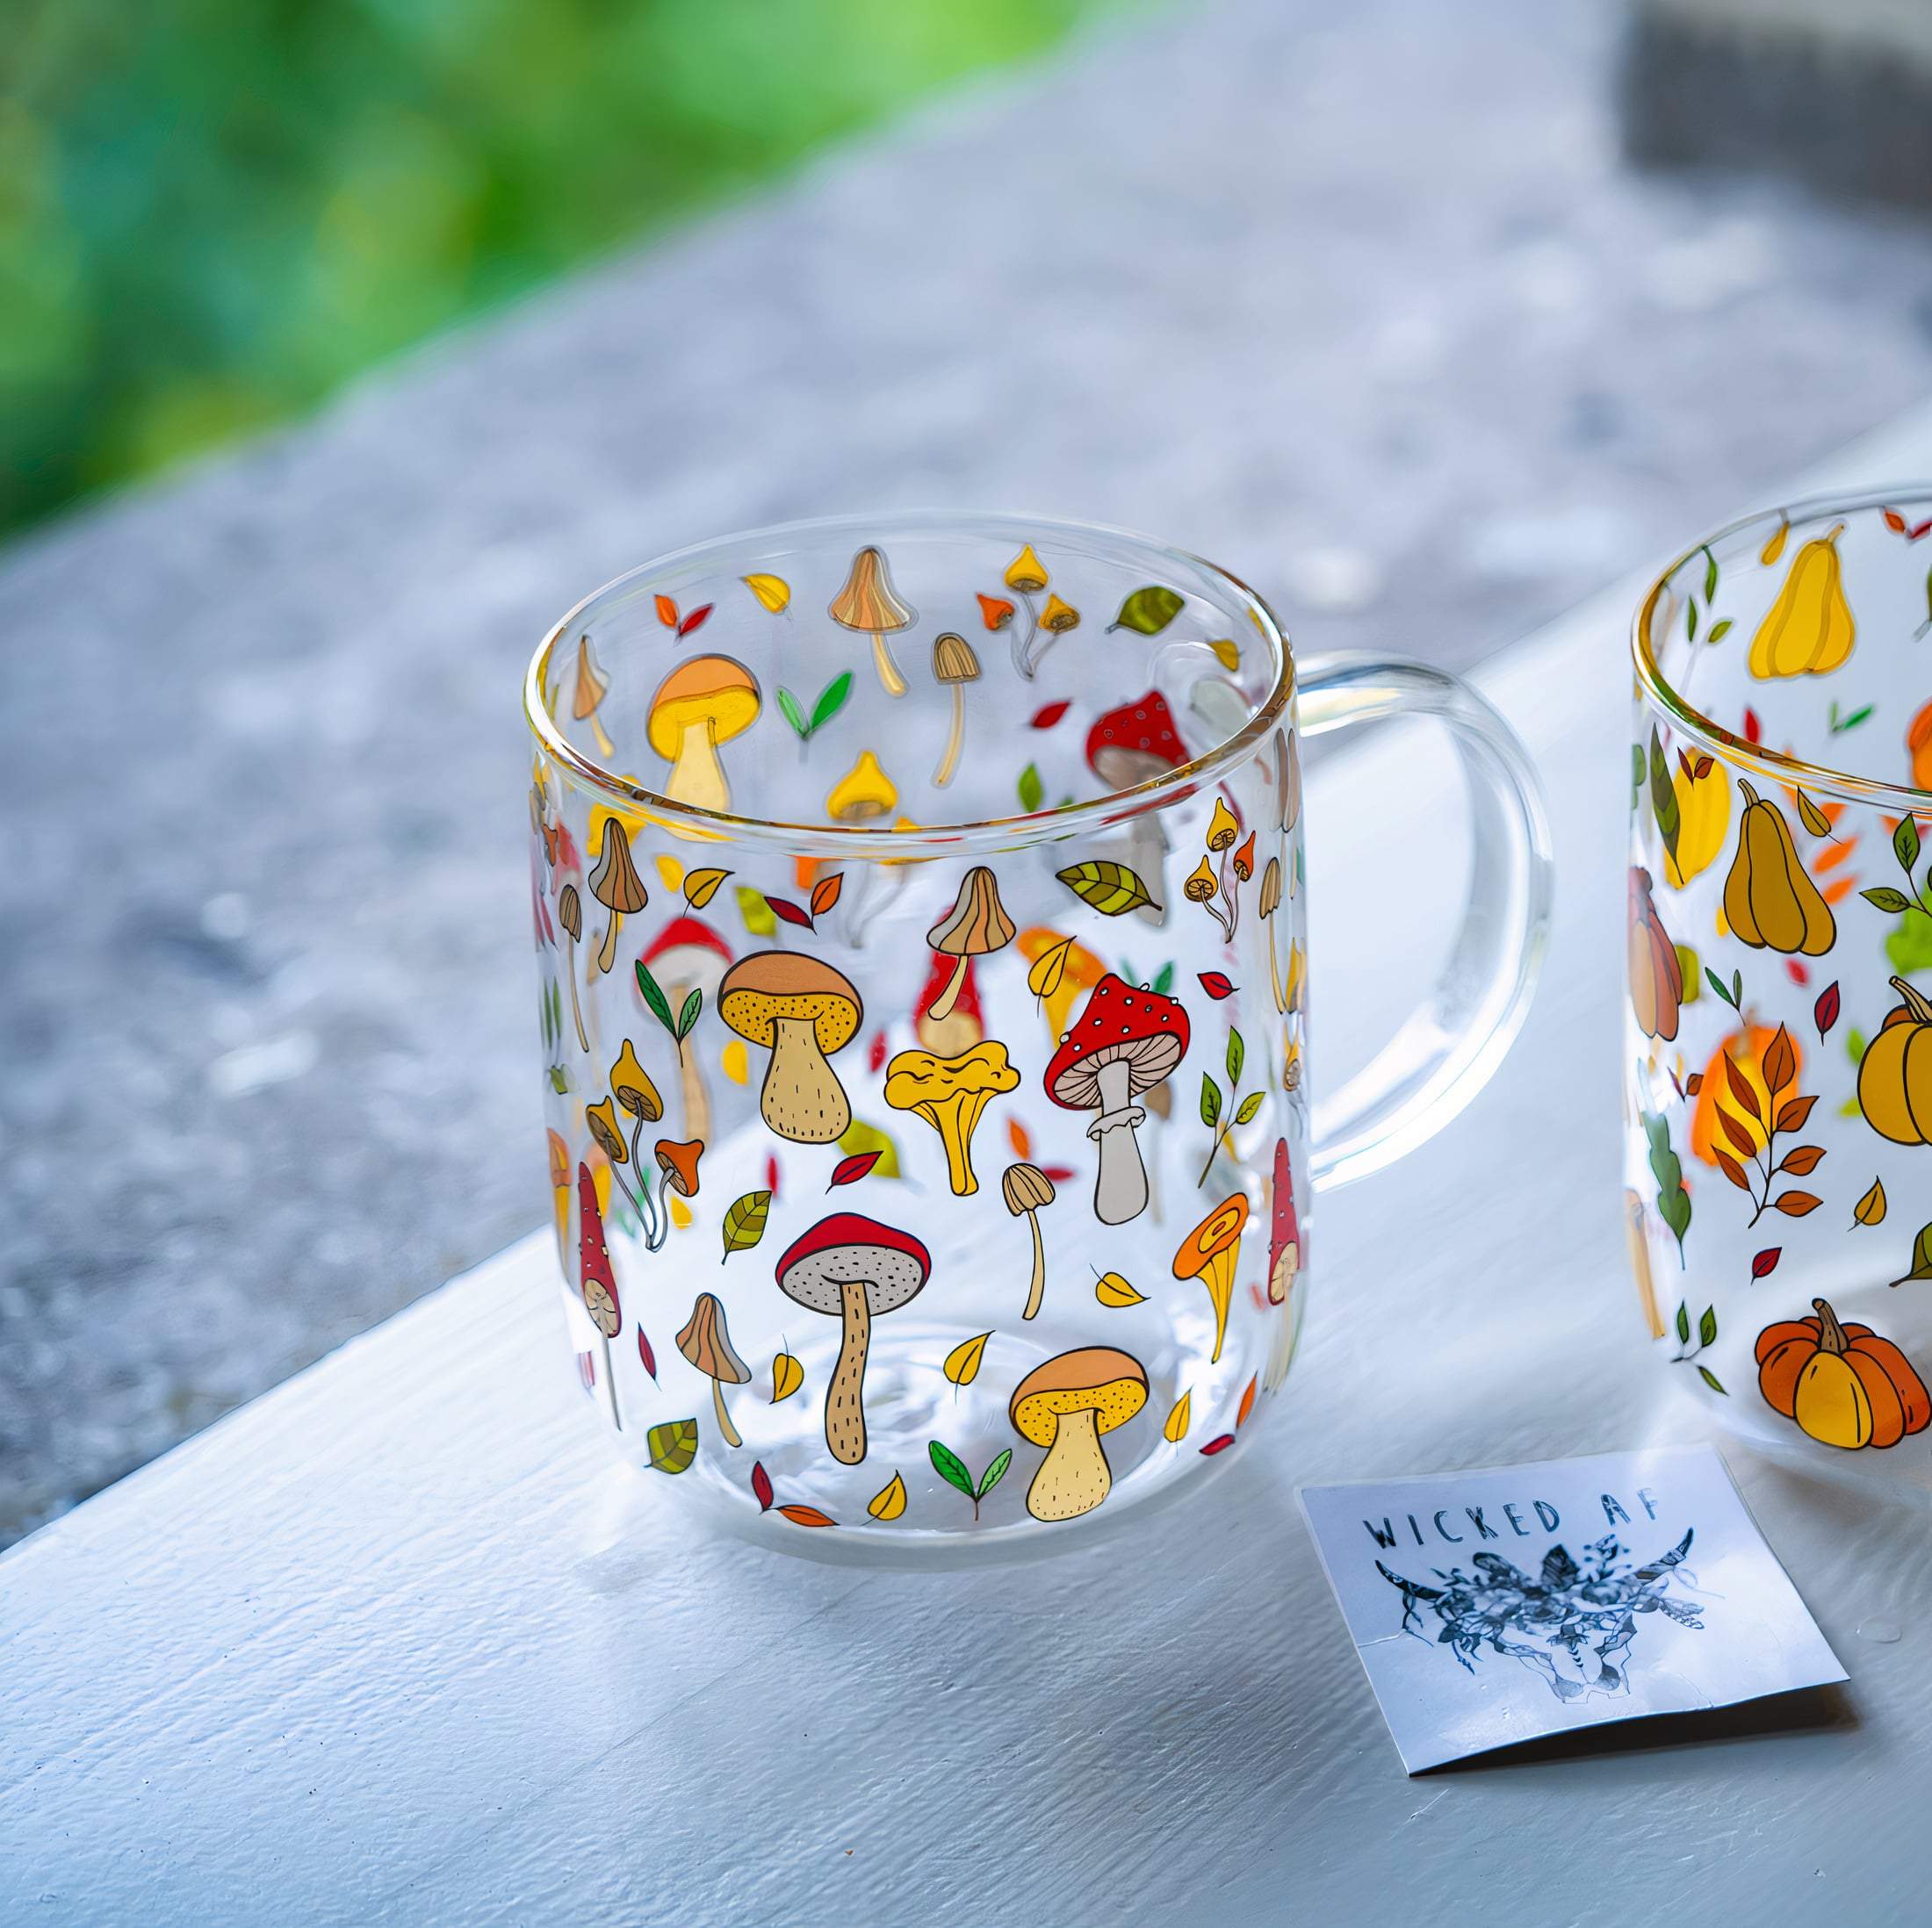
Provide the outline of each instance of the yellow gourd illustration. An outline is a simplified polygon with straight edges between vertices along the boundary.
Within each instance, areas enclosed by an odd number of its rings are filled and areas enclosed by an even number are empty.
[[[1722,852],[1728,833],[1732,801],[1730,782],[1723,766],[1706,755],[1693,766],[1698,774],[1680,766],[1672,781],[1680,820],[1675,851],[1666,849],[1665,875],[1671,887],[1681,888],[1711,866]]]
[[[1746,801],[1736,851],[1723,893],[1724,919],[1731,932],[1748,946],[1819,957],[1830,950],[1836,938],[1834,915],[1797,854],[1789,827],[1776,805],[1760,798],[1748,782],[1740,778],[1739,788]]]
[[[1804,543],[1794,559],[1784,586],[1755,633],[1748,659],[1750,675],[1760,680],[1829,673],[1840,667],[1851,654],[1856,628],[1844,596],[1840,560],[1835,543],[1845,526],[1841,522],[1827,535]]]
[[[1887,1014],[1883,1025],[1864,1051],[1857,1078],[1857,1102],[1866,1120],[1883,1138],[1902,1145],[1932,1143],[1932,1004],[1900,977],[1889,981],[1903,1000]]]

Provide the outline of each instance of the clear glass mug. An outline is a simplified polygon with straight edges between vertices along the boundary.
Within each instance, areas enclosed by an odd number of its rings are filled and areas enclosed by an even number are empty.
[[[1932,491],[1921,485],[1858,497],[1803,501],[1738,521],[1678,558],[1651,589],[1634,622],[1635,737],[1630,757],[1626,1212],[1643,1316],[1661,1360],[1726,1426],[1781,1457],[1932,1501]]]
[[[580,603],[541,644],[530,668],[531,871],[562,1302],[581,1386],[621,1452],[692,1510],[797,1552],[894,1564],[941,1564],[1072,1545],[1193,1488],[1236,1454],[1283,1382],[1302,1314],[1311,1191],[1372,1172],[1441,1126],[1485,1081],[1523,1017],[1539,957],[1549,891],[1546,836],[1533,776],[1508,728],[1466,685],[1416,665],[1337,657],[1294,670],[1275,617],[1239,580],[1199,558],[1114,531],[1033,518],[900,514],[780,528],[709,543],[643,566]],[[1406,713],[1440,716],[1460,750],[1477,822],[1471,898],[1459,943],[1435,992],[1309,1131],[1300,732]]]

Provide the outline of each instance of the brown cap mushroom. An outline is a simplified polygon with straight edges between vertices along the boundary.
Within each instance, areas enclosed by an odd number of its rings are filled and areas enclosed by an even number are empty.
[[[1215,1206],[1183,1241],[1171,1263],[1175,1277],[1185,1280],[1199,1277],[1209,1296],[1215,1319],[1215,1340],[1209,1363],[1217,1363],[1222,1349],[1238,1253],[1238,1243],[1250,1212],[1245,1196],[1236,1193]]]
[[[949,1014],[965,974],[967,959],[995,952],[1012,941],[1016,929],[999,900],[997,880],[990,867],[974,865],[963,877],[954,908],[928,931],[926,941],[932,949],[957,960],[948,986],[929,1007],[930,1016],[941,1021]]]
[[[717,1012],[728,1027],[749,1042],[770,1048],[772,1056],[761,1093],[761,1113],[774,1133],[794,1142],[819,1145],[837,1141],[851,1122],[850,1103],[827,1059],[848,1042],[862,1024],[863,1006],[853,982],[828,964],[802,953],[767,951],[747,956],[726,973],[718,988]]]
[[[723,1384],[747,1384],[751,1377],[748,1367],[731,1346],[724,1308],[715,1295],[705,1291],[697,1295],[690,1320],[675,1338],[680,1352],[696,1369],[712,1378],[715,1412],[720,1433],[730,1446],[739,1448],[743,1442],[728,1414],[722,1391]]]
[[[1004,1044],[987,1040],[951,1058],[941,1058],[923,1050],[907,1050],[896,1054],[888,1063],[884,1095],[888,1105],[919,1115],[939,1133],[947,1155],[949,1187],[955,1196],[969,1196],[978,1190],[970,1161],[970,1142],[979,1119],[991,1097],[1017,1089],[1020,1074],[1010,1066]]]
[[[581,938],[582,915],[580,894],[574,884],[566,884],[559,895],[558,920],[564,929],[573,949],[565,959],[565,974],[569,982],[573,1017],[580,1047],[587,1054],[590,1047],[582,1014],[577,985],[574,951]]]
[[[886,635],[908,627],[916,618],[914,610],[896,594],[882,550],[869,544],[856,552],[846,583],[828,608],[833,620],[847,629],[872,636],[876,667],[883,687],[890,696],[902,696],[908,687],[884,640]]]
[[[860,1214],[843,1212],[827,1216],[797,1240],[778,1260],[775,1275],[781,1291],[803,1306],[842,1320],[841,1348],[826,1397],[824,1417],[826,1443],[834,1458],[848,1466],[863,1461],[868,1444],[861,1393],[872,1319],[901,1307],[919,1292],[931,1273],[930,1254],[917,1238]]]
[[[651,748],[674,764],[663,790],[670,800],[716,812],[729,809],[730,788],[717,753],[717,745],[746,730],[760,715],[761,698],[757,678],[741,663],[726,656],[694,657],[677,666],[660,685],[649,709],[647,730]]]
[[[982,673],[979,657],[964,637],[954,632],[944,632],[935,639],[933,649],[933,671],[936,680],[951,689],[951,720],[948,741],[933,780],[935,788],[946,788],[955,772],[962,744],[964,720],[962,685],[978,679]]]
[[[1011,1423],[1025,1440],[1049,1450],[1029,1487],[1026,1507],[1033,1518],[1049,1522],[1077,1517],[1100,1506],[1111,1490],[1112,1473],[1099,1438],[1136,1415],[1146,1403],[1149,1390],[1145,1369],[1131,1356],[1111,1347],[1092,1347],[1064,1352],[1036,1367],[1015,1389],[1008,1409]]]
[[[589,721],[595,737],[600,754],[608,759],[615,754],[615,748],[595,715],[609,689],[609,681],[595,661],[588,633],[580,637],[572,708],[573,718],[579,722]]]
[[[593,896],[611,913],[595,960],[598,970],[608,973],[615,961],[616,942],[623,915],[641,911],[648,903],[648,891],[632,860],[628,831],[621,821],[613,816],[605,823],[600,859],[588,881]]]
[[[1134,1130],[1146,1117],[1135,1098],[1171,1075],[1187,1048],[1190,1034],[1186,1014],[1178,1001],[1145,989],[1135,989],[1110,973],[1099,982],[1047,1067],[1042,1081],[1050,1100],[1064,1108],[1099,1112],[1087,1132],[1099,1149],[1094,1201],[1095,1216],[1104,1224],[1127,1223],[1145,1208],[1148,1194],[1146,1176]]]
[[[1267,922],[1271,986],[1278,1011],[1287,1012],[1287,997],[1280,976],[1272,919],[1280,905],[1282,867],[1278,858],[1271,855],[1263,870],[1258,904],[1259,917]]]
[[[1029,1221],[1032,1240],[1033,1266],[1028,1295],[1022,1315],[1024,1320],[1032,1320],[1041,1309],[1046,1277],[1042,1240],[1036,1212],[1052,1203],[1056,1195],[1055,1187],[1037,1166],[1020,1161],[1009,1166],[1002,1177],[1002,1195],[1009,1212],[1016,1218],[1024,1213]]]

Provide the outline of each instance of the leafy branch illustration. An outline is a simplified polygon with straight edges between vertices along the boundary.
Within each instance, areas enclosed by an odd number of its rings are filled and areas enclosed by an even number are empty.
[[[1755,1208],[1749,1225],[1755,1226],[1767,1209],[1800,1218],[1817,1209],[1821,1201],[1815,1194],[1795,1189],[1771,1195],[1779,1178],[1808,1176],[1827,1155],[1823,1147],[1799,1144],[1778,1158],[1777,1137],[1801,1132],[1817,1099],[1796,1095],[1780,1104],[1779,1094],[1794,1084],[1795,1055],[1785,1027],[1781,1024],[1762,1061],[1764,1091],[1761,1094],[1727,1051],[1723,1055],[1729,1093],[1744,1117],[1721,1104],[1714,1107],[1719,1125],[1732,1150],[1713,1143],[1712,1153],[1726,1178],[1752,1199]],[[1755,1133],[1745,1119],[1756,1123]]]
[[[979,1519],[979,1505],[1006,1474],[1013,1457],[1013,1449],[1005,1449],[990,1462],[976,1483],[963,1460],[941,1442],[935,1440],[929,1442],[928,1451],[931,1464],[941,1478],[972,1501],[975,1522]]]
[[[1914,867],[1921,852],[1921,841],[1914,819],[1908,816],[1900,820],[1892,837],[1892,848],[1908,886],[1912,887],[1909,893],[1881,885],[1863,889],[1859,895],[1880,910],[1895,915],[1915,910],[1932,917],[1932,867],[1928,869],[1922,885],[1914,879]]]
[[[837,904],[842,891],[843,872],[839,872],[818,881],[811,892],[809,910],[784,898],[764,895],[764,902],[775,916],[789,924],[815,932],[817,917],[826,914]]]
[[[695,989],[689,992],[674,1018],[667,997],[641,959],[634,967],[639,989],[645,1002],[677,1046],[681,1064],[684,1055],[684,1040],[698,1022],[704,997],[702,989]]]
[[[1669,1362],[1675,1363],[1693,1363],[1705,1384],[1720,1395],[1728,1396],[1727,1389],[1710,1369],[1698,1359],[1697,1355],[1715,1343],[1719,1330],[1714,1307],[1707,1306],[1698,1320],[1694,1345],[1687,1301],[1681,1301],[1675,1316],[1675,1327],[1678,1342],[1683,1349]]]
[[[1264,1101],[1264,1091],[1252,1091],[1236,1106],[1244,1063],[1244,1045],[1239,1030],[1230,1029],[1225,1060],[1229,1086],[1224,1111],[1222,1090],[1210,1074],[1203,1072],[1200,1109],[1202,1120],[1213,1134],[1208,1154],[1197,1183],[1197,1189],[1205,1186],[1216,1155],[1227,1144],[1230,1157],[1236,1156],[1229,1138],[1233,1127],[1251,1122]]]
[[[802,752],[808,747],[811,736],[836,716],[849,696],[854,674],[847,670],[833,679],[821,689],[808,715],[799,698],[788,688],[780,685],[776,695],[777,708],[799,739]]]
[[[1655,1203],[1660,1216],[1676,1236],[1680,1254],[1680,1269],[1684,1263],[1683,1240],[1691,1220],[1692,1210],[1690,1196],[1683,1183],[1681,1161],[1669,1144],[1668,1121],[1660,1114],[1643,1113],[1642,1119],[1649,1147],[1648,1163],[1659,1186]]]

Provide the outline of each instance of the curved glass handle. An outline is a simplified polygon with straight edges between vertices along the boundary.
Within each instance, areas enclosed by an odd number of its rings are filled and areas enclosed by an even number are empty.
[[[1336,1094],[1316,1106],[1310,1180],[1318,1191],[1341,1186],[1387,1166],[1440,1130],[1471,1100],[1496,1068],[1525,1017],[1546,946],[1552,893],[1550,838],[1540,788],[1523,745],[1496,709],[1463,680],[1420,662],[1337,651],[1298,665],[1298,717],[1303,737],[1400,716],[1438,716],[1448,726],[1462,764],[1473,817],[1473,855],[1467,905],[1450,959],[1429,996],[1409,1015],[1388,1044]]]

